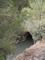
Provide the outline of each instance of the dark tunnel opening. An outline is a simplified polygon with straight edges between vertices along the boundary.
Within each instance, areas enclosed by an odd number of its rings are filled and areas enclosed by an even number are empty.
[[[20,42],[19,40],[18,44],[16,44],[15,56],[20,53],[21,53],[27,48],[28,48],[34,44],[34,42],[32,36],[29,32],[24,32],[20,35],[21,37],[20,38]]]
[[[32,36],[29,32],[27,32],[23,35],[26,37],[26,40],[30,40],[30,42],[34,44],[34,42]]]

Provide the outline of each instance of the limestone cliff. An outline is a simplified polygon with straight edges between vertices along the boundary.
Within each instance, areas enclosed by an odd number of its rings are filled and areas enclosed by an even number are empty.
[[[45,39],[42,40],[44,41],[38,42],[32,46],[28,48],[22,53],[17,56],[14,60],[45,60],[45,40],[44,42]]]

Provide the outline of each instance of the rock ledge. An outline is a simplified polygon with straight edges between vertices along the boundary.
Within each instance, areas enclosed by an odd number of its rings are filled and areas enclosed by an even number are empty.
[[[45,60],[45,41],[40,41],[42,42],[38,42],[32,46],[28,48],[22,53],[17,56],[14,60]],[[45,40],[45,39],[44,38],[44,40]]]

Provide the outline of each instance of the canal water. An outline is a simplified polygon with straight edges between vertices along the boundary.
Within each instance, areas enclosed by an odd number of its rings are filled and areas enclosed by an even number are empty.
[[[25,49],[30,47],[30,46],[34,44],[32,37],[28,37],[27,39],[26,37],[26,40],[17,44],[16,45],[16,49],[13,55],[12,54],[7,56],[7,60],[13,60],[18,54],[22,53]]]

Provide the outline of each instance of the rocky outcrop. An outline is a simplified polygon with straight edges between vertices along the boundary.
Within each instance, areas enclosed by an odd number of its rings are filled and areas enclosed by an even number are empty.
[[[14,60],[45,60],[45,39],[44,39],[40,42],[38,42],[29,48],[28,48],[22,53],[17,56]]]

